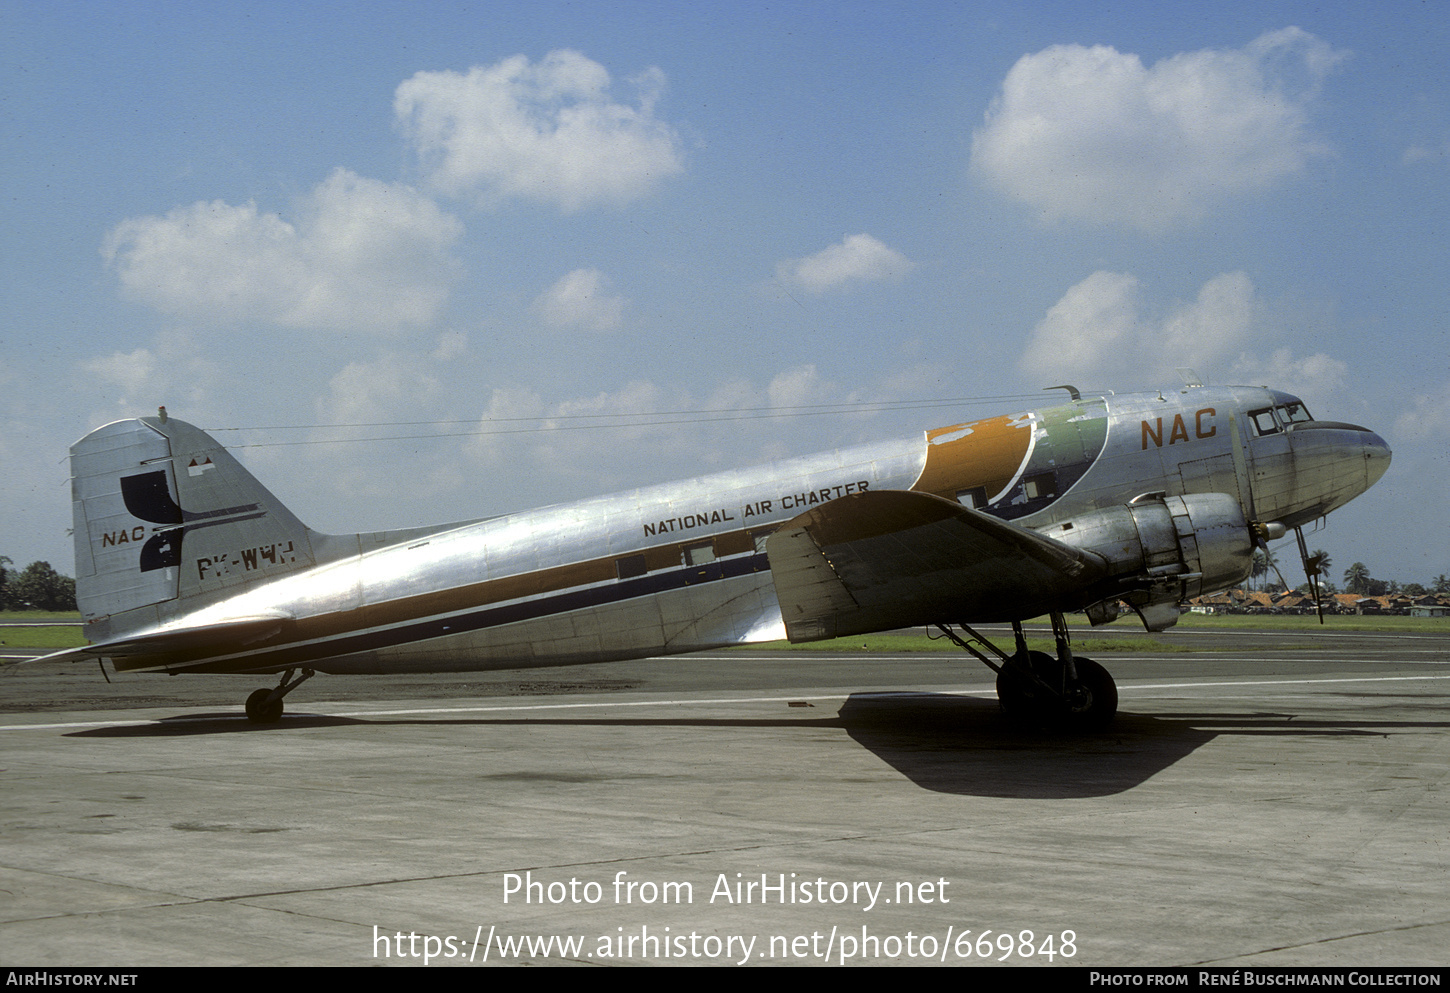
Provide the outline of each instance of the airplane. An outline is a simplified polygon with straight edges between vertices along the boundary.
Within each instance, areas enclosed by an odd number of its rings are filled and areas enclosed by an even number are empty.
[[[1175,624],[1183,600],[1235,586],[1248,576],[1256,547],[1300,529],[1369,489],[1389,468],[1391,449],[1369,428],[1313,418],[1299,397],[1262,387],[1206,387],[1191,379],[1179,392],[1085,395],[1069,385],[1067,403],[937,428],[918,435],[501,516],[395,531],[326,535],[304,525],[211,436],[166,414],[111,422],[70,448],[77,592],[89,644],[45,659],[110,661],[117,672],[280,674],[278,685],[253,691],[244,708],[253,723],[278,722],[286,695],[317,673],[412,673],[541,667],[649,657],[785,639],[795,643],[915,626],[935,627],[994,671],[1001,708],[1013,717],[1078,732],[1106,728],[1117,710],[1117,686],[1102,665],[1073,653],[1064,613],[1082,610],[1094,626],[1130,609],[1150,632]],[[1057,652],[1028,651],[1021,622],[1048,614]],[[997,646],[971,625],[1007,622],[1013,627],[1012,648]]]

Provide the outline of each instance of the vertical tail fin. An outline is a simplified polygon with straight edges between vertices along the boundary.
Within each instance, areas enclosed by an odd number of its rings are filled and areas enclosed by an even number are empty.
[[[313,534],[222,447],[200,429],[163,416],[119,421],[98,429],[71,446],[71,464],[78,603],[92,641],[118,637],[230,596],[253,583],[314,565]]]

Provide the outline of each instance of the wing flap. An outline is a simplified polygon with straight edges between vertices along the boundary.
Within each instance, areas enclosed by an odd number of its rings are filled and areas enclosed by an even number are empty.
[[[790,641],[807,641],[892,628],[941,622],[1006,620],[1034,616],[1070,600],[1105,574],[1106,562],[1099,557],[933,495],[906,491],[870,491],[846,496],[814,508],[785,523],[768,541],[767,550],[778,597]]]

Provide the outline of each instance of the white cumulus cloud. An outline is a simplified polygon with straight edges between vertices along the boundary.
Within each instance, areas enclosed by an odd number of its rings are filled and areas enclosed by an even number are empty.
[[[516,198],[555,204],[567,213],[602,204],[621,204],[640,197],[684,169],[675,131],[655,116],[654,107],[665,77],[654,67],[633,80],[640,96],[636,106],[614,101],[606,68],[575,51],[559,50],[535,64],[521,54],[487,67],[473,67],[467,72],[423,70],[404,82],[395,91],[394,112],[417,152],[429,185],[449,195],[469,198],[485,205]]]
[[[1347,385],[1349,368],[1346,363],[1322,353],[1296,358],[1291,349],[1281,346],[1265,357],[1243,352],[1234,363],[1230,373],[1235,382],[1251,385],[1264,385],[1294,393],[1305,399],[1316,413],[1322,409],[1351,410],[1344,393]]]
[[[573,269],[534,301],[534,310],[550,325],[557,328],[576,328],[587,331],[608,331],[619,327],[627,300],[620,296],[609,294],[609,279],[597,269]]]
[[[580,496],[658,480],[658,462],[680,454],[688,445],[687,437],[672,417],[661,417],[662,412],[689,408],[687,394],[669,391],[647,380],[634,380],[616,391],[602,391],[590,396],[547,402],[527,386],[494,388],[478,427],[479,434],[468,442],[466,450],[473,459],[532,481],[573,481]]]
[[[82,360],[79,365],[88,386],[88,395],[104,405],[91,413],[91,420],[99,424],[115,417],[152,413],[158,405],[170,405],[173,410],[199,411],[207,409],[208,396],[214,389],[219,373],[217,364],[204,356],[190,336],[183,332],[169,332],[158,336],[152,347],[143,347],[127,352],[119,351]]]
[[[138,403],[144,391],[151,388],[156,379],[158,362],[155,353],[147,348],[140,348],[130,352],[117,352],[86,360],[82,364],[82,369],[92,381],[100,381],[114,388],[120,397],[120,403],[127,404]]]
[[[1293,27],[1264,34],[1243,48],[1182,53],[1145,67],[1138,57],[1107,46],[1058,45],[1021,58],[1009,72],[973,140],[972,164],[993,187],[1034,207],[1046,219],[1071,218],[1156,232],[1196,220],[1224,201],[1264,191],[1280,180],[1303,171],[1310,159],[1327,151],[1309,127],[1309,110],[1327,73],[1345,56],[1319,38]]]
[[[419,419],[442,394],[442,386],[430,364],[431,357],[389,352],[376,360],[350,362],[329,380],[326,392],[315,400],[319,418],[326,424],[354,425]]]
[[[1157,308],[1145,301],[1139,279],[1129,274],[1098,271],[1069,289],[1033,330],[1019,364],[1024,372],[1055,382],[1095,380],[1102,385],[1122,387],[1177,382],[1176,369],[1189,368],[1210,380],[1224,373],[1285,387],[1286,379],[1323,384],[1344,373],[1343,364],[1321,355],[1295,361],[1288,349],[1277,349],[1269,359],[1256,358],[1251,346],[1270,337],[1265,308],[1251,279],[1243,272],[1222,273],[1204,284],[1193,300]]]
[[[1411,407],[1395,421],[1395,436],[1413,442],[1443,440],[1450,432],[1450,382],[1446,382],[1437,393],[1414,396]],[[1445,461],[1442,448],[1441,459]]]
[[[1408,165],[1429,161],[1443,164],[1450,160],[1450,138],[1441,138],[1438,143],[1434,142],[1413,145],[1407,148],[1402,155],[1402,163]]]
[[[837,385],[823,380],[814,364],[806,364],[782,372],[773,377],[765,391],[769,406],[794,413],[799,408],[831,402],[838,391]]]
[[[453,430],[449,375],[467,345],[458,334],[444,334],[431,352],[387,349],[371,357],[352,360],[328,379],[313,401],[319,424],[308,433],[305,458],[289,447],[261,448],[253,457],[301,489],[318,492],[326,514],[335,514],[325,526],[360,529],[443,523],[434,502],[464,490],[467,485],[455,459],[440,455],[452,442],[443,439]],[[346,506],[351,512],[337,513]]]
[[[1060,371],[1095,369],[1136,339],[1140,332],[1138,280],[1132,275],[1099,271],[1071,288],[1049,311],[1033,332],[1021,361],[1024,371],[1051,376]]]
[[[235,207],[221,201],[199,202],[167,213],[126,219],[110,231],[102,250],[130,297],[166,313],[195,320],[231,323],[258,321],[296,329],[358,329],[387,330],[430,323],[444,304],[456,265],[448,251],[462,233],[462,224],[412,188],[366,179],[339,167],[299,203],[295,223],[259,210],[253,202]]]
[[[876,281],[903,277],[914,264],[900,253],[870,235],[862,233],[845,237],[841,243],[829,246],[816,254],[801,259],[787,260],[777,264],[777,277],[783,282],[797,286],[814,293],[820,293],[854,282]]]

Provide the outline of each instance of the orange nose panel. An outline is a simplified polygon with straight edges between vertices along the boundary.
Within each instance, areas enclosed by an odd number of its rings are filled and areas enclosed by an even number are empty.
[[[981,488],[989,500],[1001,493],[1020,472],[1031,450],[1033,423],[1029,418],[1003,416],[929,431],[926,464],[913,489],[955,500],[960,491]]]

